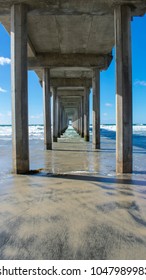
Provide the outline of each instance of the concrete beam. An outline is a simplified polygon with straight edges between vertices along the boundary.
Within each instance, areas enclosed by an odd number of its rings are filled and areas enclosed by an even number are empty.
[[[113,58],[111,54],[104,55],[90,54],[68,54],[50,53],[46,53],[44,54],[40,54],[35,57],[31,58],[28,58],[28,68],[31,69],[35,69],[49,67],[95,67],[101,70],[106,69],[108,68]]]
[[[76,109],[78,108],[79,104],[78,102],[77,104],[65,106],[64,104],[65,108],[66,109],[72,108],[73,110],[73,108]]]
[[[77,92],[81,91],[82,93],[84,91],[84,87],[81,87],[77,86],[79,87],[72,86],[70,87],[58,87],[58,91],[62,92],[60,91],[67,91],[65,92],[69,91],[68,92],[72,91]]]
[[[61,100],[62,105],[66,107],[71,107],[69,106],[73,107],[77,105],[79,103],[77,102],[62,102]]]
[[[74,90],[76,91],[72,90],[58,90],[57,93],[58,96],[84,96],[84,91],[79,90],[79,91]]]
[[[47,8],[43,9],[35,9],[30,11],[29,14],[29,15],[36,16],[48,16],[52,15],[57,16],[88,16],[101,16],[108,15],[110,11],[112,14],[112,10],[103,9],[102,11],[100,10],[96,10],[92,12],[92,11],[85,12],[84,9],[82,11],[78,11],[75,9],[76,10],[70,9],[72,10],[68,9],[54,9]]]
[[[61,90],[66,89],[73,89],[71,88],[76,89],[74,88],[80,89],[78,88],[84,89],[84,87],[91,87],[92,85],[92,79],[86,78],[50,78],[50,84],[52,88],[56,88],[54,87],[61,89]],[[41,87],[42,85],[42,80],[39,80]],[[36,73],[38,74],[37,71]]]
[[[65,111],[68,112],[72,111],[70,110],[74,110],[78,109],[78,106],[80,105],[75,105],[77,106],[69,106],[65,107]]]
[[[91,87],[92,85],[92,79],[80,78],[51,78],[51,81],[50,82],[52,87]]]
[[[83,95],[74,95],[76,96],[72,95],[63,95],[61,96],[60,94],[61,99],[64,100],[74,100],[72,101],[77,100],[81,98],[82,97],[79,97]]]
[[[105,16],[111,14],[113,14],[113,5],[115,5],[115,3],[120,5],[125,4],[133,5],[133,14],[136,15],[140,15],[142,11],[145,12],[145,7],[146,3],[145,0],[108,0],[104,1],[102,0],[98,0],[96,1],[96,5],[92,5],[92,1],[86,1],[85,5],[82,5],[82,1],[78,1],[78,5],[74,6],[71,1],[71,4],[66,5],[65,1],[62,1],[60,6],[59,2],[50,2],[50,4],[44,0],[41,1],[37,0],[25,0],[25,3],[28,4],[29,8],[29,16],[33,17],[38,16],[36,17],[43,16],[98,16],[96,17],[102,16],[100,17]],[[9,15],[11,6],[14,2],[13,0],[0,0],[0,15]],[[19,1],[15,0],[15,2],[20,2],[20,0]]]
[[[31,52],[34,57],[36,57],[37,54],[33,44],[29,36],[28,35],[27,41],[28,39],[28,48],[30,48]]]

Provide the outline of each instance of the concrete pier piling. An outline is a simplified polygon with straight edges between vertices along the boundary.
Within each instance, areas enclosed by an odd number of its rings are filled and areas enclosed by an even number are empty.
[[[117,131],[116,138],[116,167],[117,173],[128,173],[132,172],[132,78],[131,55],[131,30],[130,26],[131,18],[131,8],[125,5],[120,7],[120,5],[115,8],[114,14],[115,20],[115,32],[116,54],[116,120],[117,126],[116,133]]]
[[[46,68],[44,68],[43,73],[43,94],[44,112],[44,143],[47,150],[51,150],[52,148],[52,140],[51,123],[51,99],[50,82],[50,69]]]
[[[57,101],[58,103],[57,94],[57,88],[53,88],[53,142],[57,142],[58,130],[58,106]]]
[[[89,97],[90,89],[86,87],[84,90],[84,137],[85,141],[89,141]]]
[[[99,69],[95,68],[97,69],[93,69],[92,87],[93,91],[93,134],[92,138],[93,148],[98,149],[100,149],[100,73]]]
[[[11,74],[12,96],[12,131],[13,153],[13,172],[22,174],[29,171],[29,156],[28,133],[28,98],[27,75],[27,6],[23,4],[16,4],[11,7]]]

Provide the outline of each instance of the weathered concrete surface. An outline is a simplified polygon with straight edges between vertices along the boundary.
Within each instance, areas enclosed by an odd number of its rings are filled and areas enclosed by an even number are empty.
[[[116,143],[117,147],[116,149],[117,151],[116,159],[117,163],[117,173],[128,173],[132,172],[132,74],[131,41],[131,30],[130,26],[131,16],[131,9],[127,5],[122,7],[117,7],[115,10],[115,20],[116,54],[116,103],[117,108],[116,112],[117,134],[116,133],[117,139]]]
[[[84,139],[85,141],[89,141],[89,98],[90,90],[87,86],[84,90]]]
[[[28,68],[31,69],[36,69],[46,67],[86,67],[97,67],[102,70],[104,69],[104,70],[108,68],[112,59],[112,54],[99,56],[96,54],[81,54],[83,53],[75,54],[70,53],[68,54],[63,54],[53,53],[55,52],[51,53],[40,54],[35,57],[32,58],[28,58]]]
[[[53,88],[53,142],[57,142],[58,130],[58,107],[57,92],[57,88]]]
[[[64,0],[52,2],[29,0],[21,0],[14,3],[24,3],[28,5],[29,15],[28,13],[29,33],[31,44],[36,51],[36,53],[51,51],[65,53],[81,53],[79,52],[88,53],[97,53],[97,49],[101,53],[109,53],[111,50],[114,43],[113,16],[114,4],[124,4],[125,0],[97,0],[96,2],[92,0],[84,1],[81,0],[77,1],[71,1],[67,2]],[[146,0],[130,0],[125,3],[132,6],[132,15],[136,15],[144,13],[146,9]],[[7,27],[7,29],[9,25],[7,13],[9,15],[10,7],[14,1],[10,0],[0,0],[0,13],[6,15],[2,19]]]
[[[102,69],[107,68],[112,58],[111,56],[111,52],[114,42],[113,17],[109,3],[99,3],[97,4],[91,1],[86,1],[83,6],[82,0],[74,2],[73,1],[66,3],[66,1],[54,2],[56,3],[41,1],[29,1],[25,0],[24,2],[28,5],[28,55],[28,62],[35,71],[38,67],[42,67],[42,68],[51,66],[53,68],[50,72],[51,77],[67,77],[69,78],[74,77],[78,78],[83,77],[91,77],[91,69],[88,68],[95,65]],[[10,19],[9,15],[11,4],[12,6],[13,1],[5,1],[0,0],[0,19],[8,31],[10,31]],[[42,78],[42,71],[37,72],[39,78]],[[19,3],[15,0],[15,4]],[[19,1],[21,4],[23,1]],[[101,26],[103,32],[101,32]]]
[[[93,136],[92,140],[93,146],[95,149],[100,149],[100,71],[97,69],[93,69],[93,77],[92,81],[93,95]]]
[[[11,61],[12,59],[11,66],[11,74],[12,96],[12,113],[13,135],[13,168],[14,172],[19,173],[26,173],[29,169],[29,158],[28,135],[28,92],[27,85],[27,19],[26,21],[27,15],[27,8],[25,5],[12,6],[11,11]]]
[[[74,87],[72,88],[77,87],[91,87],[92,85],[92,79],[86,78],[53,78],[53,76],[50,80],[50,83],[52,87]]]
[[[48,2],[47,1],[47,6],[45,0],[40,1],[38,0],[17,0],[14,2],[25,3],[28,5],[30,13],[31,13],[38,16],[42,14],[47,15],[66,15],[64,14],[72,15],[91,14],[100,16],[105,15],[112,11],[115,4],[124,4],[126,0],[97,0],[96,2],[93,0],[88,0],[84,2],[84,6],[82,1],[83,0],[66,2],[66,0],[61,0],[57,2],[52,1]],[[133,13],[139,10],[145,9],[146,0],[127,0],[126,3],[132,4],[135,9],[134,9]],[[11,0],[2,0],[0,1],[1,5],[1,10],[4,14],[8,13],[13,1]]]
[[[63,97],[67,96],[68,98],[75,96],[75,97],[79,96],[79,97],[84,95],[84,88],[82,87],[69,87],[63,88],[64,87],[58,89],[58,96],[65,96]]]
[[[44,68],[43,73],[43,98],[44,116],[44,143],[47,150],[50,149],[51,151],[52,147],[52,140],[51,123],[51,99],[50,82],[50,70],[48,68]]]

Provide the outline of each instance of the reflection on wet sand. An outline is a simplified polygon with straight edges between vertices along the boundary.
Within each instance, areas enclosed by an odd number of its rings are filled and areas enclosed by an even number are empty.
[[[76,141],[79,140],[78,144],[67,141],[67,137],[65,134],[53,147],[53,151],[43,151],[42,147],[33,146],[31,150],[31,157],[32,169],[43,168],[42,172],[33,175],[17,176],[12,175],[0,183],[0,259],[108,259],[146,259],[146,193],[145,174],[131,174],[115,176],[115,150],[111,150],[115,144],[112,140],[103,139],[103,143],[101,146],[101,151],[93,151],[90,143],[86,143],[76,135]],[[102,149],[107,151],[102,153]]]

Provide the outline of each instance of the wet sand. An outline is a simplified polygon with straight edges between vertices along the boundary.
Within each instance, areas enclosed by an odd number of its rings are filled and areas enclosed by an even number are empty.
[[[43,144],[30,142],[31,169],[43,168],[39,174],[29,175],[17,175],[8,174],[0,183],[0,259],[98,259],[102,260],[107,259],[146,259],[146,192],[145,149],[134,147],[134,173],[121,176],[115,174],[115,140],[102,137],[101,142],[101,151],[92,149],[91,143],[86,143],[77,135],[71,140],[66,133],[59,141],[53,145],[53,151],[43,151]],[[10,163],[10,159],[7,163],[7,168]]]

